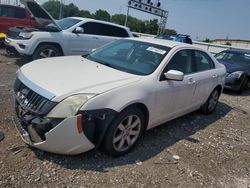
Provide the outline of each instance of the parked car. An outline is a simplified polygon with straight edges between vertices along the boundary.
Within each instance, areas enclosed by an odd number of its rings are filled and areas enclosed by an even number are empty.
[[[24,141],[31,146],[54,153],[65,154],[78,154],[89,150],[95,147],[103,147],[107,153],[113,156],[123,155],[132,149],[143,132],[165,122],[201,108],[206,115],[212,113],[215,109],[222,90],[226,72],[225,67],[221,64],[211,55],[204,50],[180,43],[158,39],[146,38],[129,38],[119,40],[98,49],[88,55],[83,56],[74,56],[40,59],[25,65],[18,70],[14,88],[16,99],[17,127]]]
[[[35,59],[57,56],[68,55],[80,55],[85,54],[91,51],[112,41],[120,38],[131,37],[133,36],[129,29],[125,27],[120,25],[107,22],[84,18],[78,17],[71,17],[56,21],[34,0],[19,0],[31,13],[39,24],[42,30],[33,29],[35,30],[23,28],[24,29],[14,28],[10,29],[8,33],[5,41],[7,45],[11,46],[18,51],[21,55],[31,56]]]
[[[29,13],[26,9],[19,6],[15,6],[11,5],[0,4],[0,42],[4,42],[5,37],[7,32],[10,27],[19,26],[26,26],[37,27],[37,24],[35,20],[33,19],[32,18]]]
[[[162,39],[171,40],[179,42],[187,43],[188,44],[192,44],[192,40],[189,35],[180,34],[176,35],[169,35],[163,34],[165,35],[159,35],[154,38],[157,38]]]
[[[225,88],[228,89],[237,91],[238,93],[242,93],[243,90],[249,88],[250,84],[250,50],[245,50],[229,49],[231,50],[226,50],[219,53],[215,55],[215,58],[221,63],[225,65],[227,72],[227,74],[225,82]]]

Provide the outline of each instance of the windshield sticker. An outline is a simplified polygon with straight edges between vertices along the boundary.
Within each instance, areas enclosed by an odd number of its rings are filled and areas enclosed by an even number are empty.
[[[162,55],[163,55],[167,52],[166,51],[153,47],[148,47],[146,50],[153,52],[158,53]]]

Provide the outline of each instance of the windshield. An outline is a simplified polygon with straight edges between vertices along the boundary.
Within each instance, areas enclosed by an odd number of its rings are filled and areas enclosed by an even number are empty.
[[[86,57],[86,58],[91,60],[105,65],[122,71],[127,72],[138,75],[147,75],[152,73],[158,66],[170,50],[170,48],[165,46],[158,45],[150,43],[137,41],[126,39],[121,39],[101,48],[97,49],[97,50]]]
[[[250,65],[250,53],[245,53],[229,52],[223,52],[219,53],[214,57],[218,60],[226,61],[228,62],[242,64],[246,64]]]
[[[72,18],[65,18],[57,21],[56,22],[60,27],[62,30],[65,30],[73,26],[81,21],[81,20],[76,19]]]

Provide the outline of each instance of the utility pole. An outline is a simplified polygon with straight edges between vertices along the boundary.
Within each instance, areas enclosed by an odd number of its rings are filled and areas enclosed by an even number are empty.
[[[125,24],[125,28],[127,26],[127,22],[129,14],[129,7],[128,5],[127,12],[125,22],[124,26]]]
[[[60,8],[59,19],[62,19],[63,13],[63,0],[61,0],[60,3]]]

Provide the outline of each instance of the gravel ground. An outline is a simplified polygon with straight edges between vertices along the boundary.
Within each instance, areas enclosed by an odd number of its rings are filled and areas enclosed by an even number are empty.
[[[136,148],[130,153],[124,156],[117,158],[112,158],[100,151],[95,150],[76,156],[69,156],[57,155],[30,148],[23,143],[15,128],[13,121],[14,111],[12,93],[12,87],[15,77],[15,72],[19,66],[27,62],[27,60],[7,57],[3,49],[0,49],[0,130],[6,135],[4,140],[0,142],[0,187],[214,187],[235,187],[250,188],[250,90],[241,95],[237,95],[233,93],[222,94],[220,101],[216,110],[212,115],[204,116],[198,112],[194,112],[160,126],[145,133]]]

